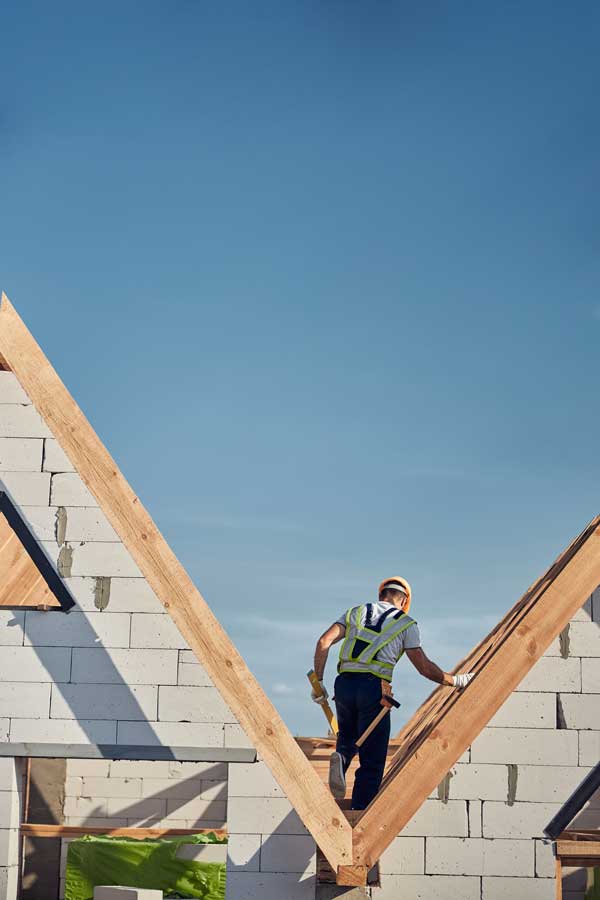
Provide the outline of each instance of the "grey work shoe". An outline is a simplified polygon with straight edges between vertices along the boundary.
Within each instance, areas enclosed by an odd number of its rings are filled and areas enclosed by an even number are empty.
[[[334,798],[339,799],[344,799],[346,792],[346,783],[342,757],[339,752],[335,751],[330,755],[329,770],[329,787]]]

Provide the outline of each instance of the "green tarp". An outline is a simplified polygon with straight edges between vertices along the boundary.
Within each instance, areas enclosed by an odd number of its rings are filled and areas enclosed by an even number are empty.
[[[67,856],[65,900],[92,900],[94,887],[100,885],[118,885],[162,890],[165,897],[199,898],[203,900],[225,900],[226,863],[205,863],[177,858],[178,851],[182,844],[225,844],[228,840],[211,833],[174,838],[138,840],[124,838],[85,836],[70,843]]]
[[[585,895],[585,900],[600,900],[600,867],[596,867],[587,869],[587,887]]]

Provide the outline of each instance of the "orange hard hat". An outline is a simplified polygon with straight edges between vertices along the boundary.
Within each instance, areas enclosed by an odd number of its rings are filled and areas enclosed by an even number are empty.
[[[393,578],[388,578],[381,582],[378,591],[378,595],[380,595],[384,589],[388,588],[393,589],[396,585],[399,589],[403,589],[407,593],[407,598],[403,607],[403,610],[406,614],[410,608],[412,591],[410,585],[407,580],[401,577],[391,577]]]

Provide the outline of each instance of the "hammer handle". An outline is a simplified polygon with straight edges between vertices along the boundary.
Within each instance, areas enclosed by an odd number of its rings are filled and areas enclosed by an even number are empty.
[[[361,747],[362,745],[382,720],[390,711],[391,707],[387,706],[384,706],[356,742],[356,747]]]

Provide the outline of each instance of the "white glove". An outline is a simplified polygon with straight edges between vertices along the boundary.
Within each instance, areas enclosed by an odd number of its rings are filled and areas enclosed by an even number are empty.
[[[311,693],[311,697],[314,703],[321,705],[326,701],[329,696],[327,690],[324,685],[323,681],[319,681],[322,691],[322,695],[316,695],[314,688]]]
[[[453,683],[454,687],[461,689],[467,686],[468,684],[474,676],[474,673],[471,672],[467,673],[459,674],[453,676]]]

